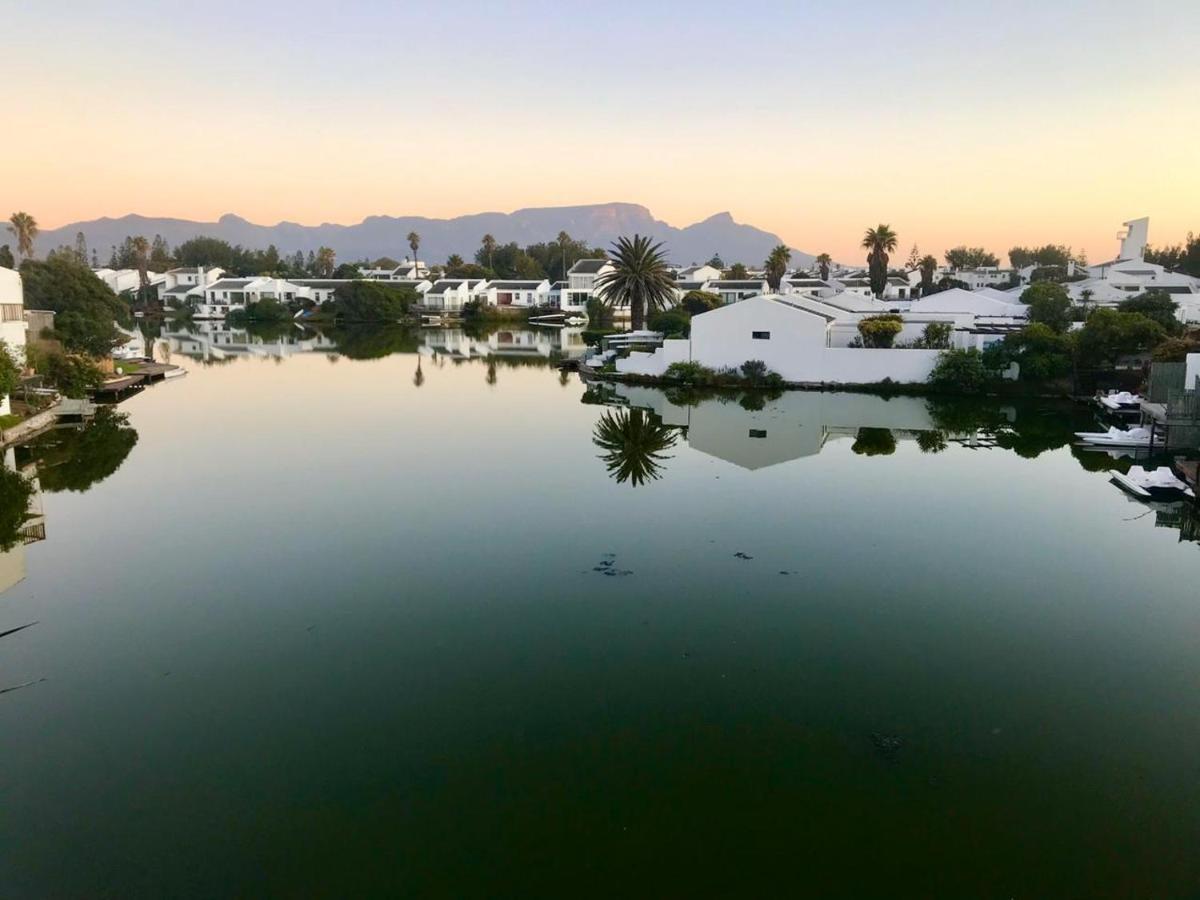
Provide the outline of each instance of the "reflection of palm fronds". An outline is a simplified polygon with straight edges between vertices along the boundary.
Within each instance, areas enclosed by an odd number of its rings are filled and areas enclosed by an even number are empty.
[[[605,412],[594,428],[593,443],[604,451],[600,456],[610,474],[619,484],[628,481],[635,487],[660,478],[664,462],[671,457],[665,453],[675,446],[677,436],[675,431],[639,409]]]

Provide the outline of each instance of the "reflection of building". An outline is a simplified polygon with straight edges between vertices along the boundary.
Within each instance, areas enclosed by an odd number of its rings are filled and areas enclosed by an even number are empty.
[[[0,267],[0,337],[8,348],[13,351],[19,363],[24,363],[27,327],[23,301],[23,287],[21,277],[16,271],[6,268]],[[0,415],[8,415],[11,411],[10,398],[6,395],[0,401]]]
[[[581,357],[586,350],[581,328],[547,326],[539,328],[499,329],[480,337],[470,336],[461,329],[448,328],[422,331],[422,352],[431,355],[465,359],[495,357],[542,359]]]
[[[21,527],[19,542],[7,551],[0,551],[0,594],[22,581],[27,576],[26,567],[25,546],[46,539],[45,521],[40,488],[37,479],[37,471],[36,464],[30,463],[20,468],[16,465],[15,448],[11,447],[4,451],[3,465],[9,470],[18,472],[32,483],[34,491],[31,497],[25,521]]]
[[[264,357],[285,358],[299,353],[320,352],[336,352],[336,343],[320,333],[310,332],[296,328],[293,332],[267,339],[252,334],[245,330],[228,328],[222,321],[197,322],[194,331],[166,333],[162,335],[171,353],[176,353],[202,361],[221,361],[241,357]]]
[[[906,435],[935,429],[926,400],[913,397],[884,398],[876,395],[825,392],[787,391],[772,400],[764,397],[762,409],[748,409],[726,398],[702,400],[693,405],[673,403],[666,392],[653,388],[618,383],[612,387],[615,397],[626,405],[653,410],[665,424],[686,429],[686,442],[694,449],[753,471],[795,459],[818,454],[829,439],[854,438],[862,428],[889,429]]]

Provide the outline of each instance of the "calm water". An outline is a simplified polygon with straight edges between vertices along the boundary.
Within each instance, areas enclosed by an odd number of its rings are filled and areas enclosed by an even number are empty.
[[[36,682],[0,696],[0,896],[8,897],[181,896],[701,896],[1194,897],[1200,894],[1200,544],[1190,509],[1136,505],[1107,482],[1104,460],[1073,455],[1055,413],[1039,407],[930,407],[923,400],[830,394],[696,400],[648,390],[597,391],[536,362],[572,349],[574,342],[519,333],[473,341],[458,333],[429,335],[422,355],[413,336],[357,340],[347,358],[317,339],[279,358],[231,339],[174,340],[172,358],[190,373],[122,403],[138,440],[111,424],[106,438],[23,450],[15,462],[42,472],[46,538],[5,555],[0,631],[36,620],[40,624],[0,639],[0,687]]]

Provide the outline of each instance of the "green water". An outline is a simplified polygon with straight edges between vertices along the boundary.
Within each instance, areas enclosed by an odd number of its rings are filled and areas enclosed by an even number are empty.
[[[36,682],[0,696],[0,895],[7,897],[329,896],[560,897],[1194,897],[1200,894],[1200,547],[1191,510],[1137,505],[1106,481],[1105,462],[1071,452],[1069,431],[1089,424],[1088,414],[1027,405],[930,407],[923,400],[822,394],[695,399],[643,389],[597,390],[529,360],[548,352],[514,335],[488,360],[419,355],[369,341],[359,360],[310,347],[280,360],[217,350],[205,365],[174,352],[190,373],[121,404],[138,436],[22,450],[14,464],[41,466],[46,539],[6,553],[0,631],[36,620],[38,625],[0,639],[0,687]]]

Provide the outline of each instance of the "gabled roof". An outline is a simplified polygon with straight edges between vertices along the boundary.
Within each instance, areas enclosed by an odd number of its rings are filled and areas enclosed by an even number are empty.
[[[1028,307],[1020,303],[1011,303],[989,297],[980,292],[954,288],[949,290],[935,293],[914,302],[910,308],[912,314],[930,313],[969,314],[979,316],[994,316],[1027,317]]]
[[[705,285],[711,282],[695,281],[680,281],[675,284],[675,289],[687,292],[701,290]]]
[[[221,279],[207,286],[206,290],[228,290],[244,288],[258,280],[254,278],[245,278],[241,279]]]
[[[434,283],[428,292],[434,294],[442,293],[447,290],[456,289],[467,283],[465,279],[454,279],[450,280],[440,280]]]
[[[536,289],[542,285],[544,281],[532,280],[509,280],[507,281],[496,281],[490,282],[489,287],[504,290]]]
[[[609,260],[605,259],[583,259],[577,261],[571,268],[568,273],[579,274],[597,274],[605,265],[609,264]]]

